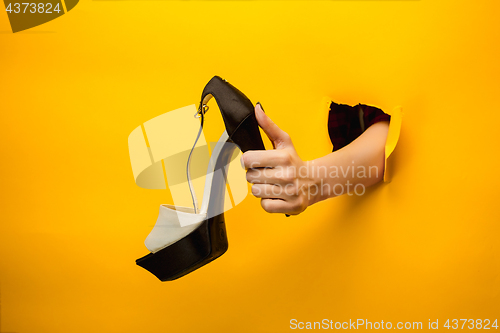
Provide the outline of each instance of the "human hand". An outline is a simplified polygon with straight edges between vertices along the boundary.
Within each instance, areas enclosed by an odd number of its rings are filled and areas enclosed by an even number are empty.
[[[247,169],[246,180],[252,184],[252,194],[256,197],[261,199],[261,205],[266,212],[273,213],[299,214],[313,203],[309,190],[314,184],[314,180],[309,177],[308,164],[299,157],[289,135],[278,127],[264,112],[261,106],[258,102],[254,111],[258,123],[273,144],[274,150],[246,151],[241,158],[242,164]]]

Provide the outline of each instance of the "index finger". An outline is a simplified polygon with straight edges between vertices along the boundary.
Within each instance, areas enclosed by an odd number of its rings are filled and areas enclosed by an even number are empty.
[[[288,160],[286,155],[289,154],[284,150],[255,150],[253,151],[248,151],[243,154],[241,158],[242,165],[247,169],[258,168],[272,167],[283,166],[288,165],[289,160]]]

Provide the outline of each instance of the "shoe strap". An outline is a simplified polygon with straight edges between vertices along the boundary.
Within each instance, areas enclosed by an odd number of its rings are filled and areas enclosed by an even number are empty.
[[[201,118],[200,130],[190,153],[187,164],[187,170],[188,182],[192,198],[195,213],[198,213],[198,204],[194,189],[192,185],[190,174],[190,165],[192,153],[201,134],[204,122],[205,113],[209,110],[207,104],[211,98],[215,99],[220,110],[227,133],[231,139],[238,127],[248,116],[248,109],[253,110],[254,106],[247,96],[219,76],[214,76],[206,85],[202,93],[201,101],[199,105],[197,113],[195,115],[196,118]],[[252,135],[259,138],[260,143],[256,145],[261,149],[265,149],[258,130]],[[246,151],[245,147],[240,147],[241,151]]]
[[[200,122],[200,127],[196,138],[192,148],[189,154],[187,162],[187,179],[193,203],[194,211],[195,214],[198,214],[199,210],[198,207],[198,203],[193,184],[192,184],[190,171],[190,167],[192,154],[202,133],[204,121],[204,114],[205,110],[202,109],[201,112],[197,113],[194,117],[198,117],[199,114]]]
[[[199,105],[197,113],[195,114],[195,118],[200,118],[200,128],[197,136],[188,158],[187,165],[187,178],[193,204],[195,215],[199,212],[198,202],[191,179],[190,170],[191,159],[193,151],[195,148],[203,129],[204,121],[204,116],[208,109],[207,102],[213,97],[215,97],[216,101],[220,108],[225,107],[229,102],[226,96],[230,96],[227,85],[226,87],[227,81],[217,76],[215,76],[208,82],[203,91],[201,101]],[[242,96],[246,97],[240,92]]]

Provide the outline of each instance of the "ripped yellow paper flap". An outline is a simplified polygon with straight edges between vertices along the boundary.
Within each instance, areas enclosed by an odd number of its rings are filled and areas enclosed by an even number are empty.
[[[385,152],[384,175],[384,182],[390,182],[391,178],[391,171],[390,164],[388,160],[395,148],[399,139],[402,121],[403,112],[401,106],[396,106],[391,112],[387,112],[391,117],[388,134],[385,146]]]

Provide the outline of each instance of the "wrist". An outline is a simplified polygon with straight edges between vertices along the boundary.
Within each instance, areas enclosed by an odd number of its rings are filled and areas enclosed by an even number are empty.
[[[310,206],[314,204],[327,198],[328,197],[324,192],[325,180],[321,172],[323,168],[321,168],[317,160],[305,161],[307,172],[307,206]]]

